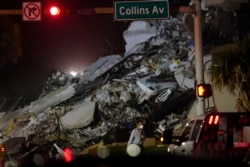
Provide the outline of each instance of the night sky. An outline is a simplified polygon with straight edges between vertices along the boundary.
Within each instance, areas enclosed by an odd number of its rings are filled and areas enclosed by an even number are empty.
[[[17,63],[10,63],[0,70],[1,77],[0,92],[0,97],[17,97],[21,96],[28,99],[36,99],[41,92],[43,85],[49,74],[52,70],[59,70],[65,72],[69,72],[71,69],[81,73],[86,67],[98,59],[99,57],[114,54],[123,54],[125,43],[122,36],[123,31],[127,29],[128,23],[115,21],[114,20],[113,14],[100,14],[78,15],[61,15],[56,18],[43,14],[41,21],[22,21],[22,15],[14,15],[8,16],[11,20],[19,25],[21,30],[22,46],[23,52]],[[53,1],[46,0],[41,1],[43,9],[51,2],[59,4],[66,7],[75,8],[110,7],[113,5],[113,1],[95,0],[61,0]],[[10,0],[4,0],[0,2],[1,8],[12,9],[22,9],[22,2],[31,2],[33,1]]]

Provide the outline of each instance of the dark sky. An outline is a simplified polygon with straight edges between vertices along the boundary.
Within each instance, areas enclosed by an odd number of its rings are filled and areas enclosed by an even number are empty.
[[[78,15],[61,15],[57,18],[53,18],[43,13],[41,21],[22,21],[22,15],[12,15],[8,17],[13,21],[19,24],[21,31],[22,45],[23,53],[16,64],[11,63],[5,66],[0,72],[1,76],[0,93],[1,97],[15,97],[22,96],[29,99],[37,98],[41,91],[42,87],[50,72],[55,69],[66,72],[72,70],[83,71],[87,66],[95,61],[101,56],[106,56],[112,54],[120,54],[124,53],[124,47],[125,43],[122,36],[123,31],[127,28],[128,24],[129,23],[114,21],[113,14],[100,14]],[[113,2],[109,0],[59,0],[55,1],[47,0],[42,0],[42,5],[43,9],[51,2],[56,3],[71,9],[78,8],[108,7],[112,7]],[[22,2],[30,2],[32,1],[10,0],[0,0],[0,8],[13,9],[22,9]]]

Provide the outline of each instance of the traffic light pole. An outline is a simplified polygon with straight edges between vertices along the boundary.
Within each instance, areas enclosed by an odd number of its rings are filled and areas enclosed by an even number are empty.
[[[172,9],[171,12],[191,13],[194,14],[194,31],[195,55],[196,81],[195,90],[197,89],[196,85],[203,83],[204,83],[204,77],[203,64],[203,60],[202,43],[203,45],[202,38],[201,18],[201,0],[193,0],[193,6],[185,6],[177,8],[177,11],[176,9]],[[196,114],[199,115],[204,115],[205,113],[205,102],[203,97],[199,97],[196,90],[197,105],[197,109]]]
[[[16,11],[15,9],[9,10],[4,10],[0,9],[0,15],[22,15],[22,10],[17,9]]]
[[[203,41],[202,43],[202,38],[201,15],[201,0],[193,0],[193,6],[185,6],[177,8],[177,9],[178,10],[174,9],[170,11],[173,12],[190,13],[194,14],[194,35],[195,55],[196,81],[195,90],[197,89],[196,85],[203,83],[204,83],[204,79],[203,62],[203,56],[202,47]],[[196,114],[199,115],[204,115],[205,113],[205,104],[204,97],[199,97],[196,90],[197,105],[197,109]]]
[[[113,7],[98,7],[96,8],[85,8],[77,10],[78,13],[76,13],[80,15],[83,14],[113,14],[114,12],[114,11]],[[0,9],[0,15],[21,15],[23,14],[23,10],[21,9]],[[48,14],[46,11],[45,14]]]
[[[196,84],[204,83],[204,79],[203,62],[202,43],[202,37],[201,18],[201,0],[193,0],[194,6],[195,6],[194,21],[194,29],[195,47],[195,56],[196,74]],[[205,103],[204,98],[197,96],[197,92],[196,91],[197,103],[197,115],[204,115],[205,113]]]

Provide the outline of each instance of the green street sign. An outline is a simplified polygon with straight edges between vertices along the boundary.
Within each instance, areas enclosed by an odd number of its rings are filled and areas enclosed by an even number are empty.
[[[119,21],[120,20],[136,20],[155,19],[168,19],[169,17],[169,9],[168,0],[160,0],[158,1],[116,1],[115,4],[115,14],[114,19]]]

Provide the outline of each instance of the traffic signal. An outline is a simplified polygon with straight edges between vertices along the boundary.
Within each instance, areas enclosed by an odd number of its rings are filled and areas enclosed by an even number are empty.
[[[58,16],[62,13],[60,7],[56,5],[50,5],[46,7],[44,11],[44,14],[52,16]]]
[[[203,84],[198,84],[197,87],[197,93],[198,97],[201,97],[206,98],[212,96],[212,89],[211,84],[207,84],[201,83]]]
[[[49,9],[49,14],[53,16],[57,16],[60,15],[60,8],[57,6],[51,6]]]

